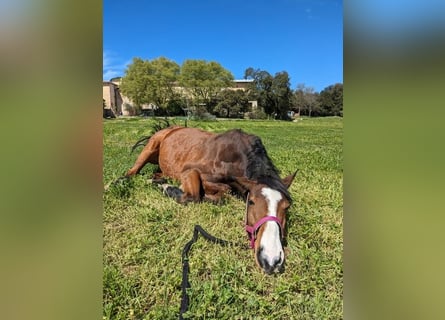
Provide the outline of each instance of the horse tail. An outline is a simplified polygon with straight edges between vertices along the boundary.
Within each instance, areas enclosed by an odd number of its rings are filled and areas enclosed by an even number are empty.
[[[171,125],[168,119],[164,118],[166,119],[160,119],[158,123],[156,123],[152,126],[153,132],[154,133],[155,133],[162,130],[167,128],[171,126]]]
[[[132,154],[137,147],[141,146],[145,146],[148,142],[148,141],[152,136],[154,134],[157,132],[167,128],[171,126],[169,120],[165,118],[166,119],[161,119],[156,123],[152,125],[152,128],[151,133],[149,136],[145,136],[138,140],[132,148],[130,154]]]
[[[140,146],[145,146],[150,138],[151,138],[151,134],[150,136],[147,136],[143,137],[136,142],[133,146],[130,153],[131,155],[135,149]]]

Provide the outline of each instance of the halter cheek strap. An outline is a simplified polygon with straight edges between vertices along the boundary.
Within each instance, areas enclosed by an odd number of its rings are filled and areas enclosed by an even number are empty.
[[[248,225],[247,224],[247,220],[246,222],[245,231],[246,229],[248,235],[250,239],[250,248],[254,248],[256,237],[257,231],[264,223],[268,221],[272,221],[276,222],[279,226],[281,231],[282,231],[282,226],[281,221],[277,218],[273,216],[265,216],[256,223],[253,227]]]
[[[272,221],[276,222],[279,226],[280,227],[281,235],[283,235],[283,228],[280,220],[277,218],[273,216],[266,216],[261,219],[256,223],[255,223],[253,227],[248,225],[247,218],[248,203],[249,195],[251,193],[247,193],[246,199],[246,206],[245,225],[245,229],[247,232],[248,236],[250,240],[250,248],[254,248],[257,232],[260,227],[266,222],[268,221]]]

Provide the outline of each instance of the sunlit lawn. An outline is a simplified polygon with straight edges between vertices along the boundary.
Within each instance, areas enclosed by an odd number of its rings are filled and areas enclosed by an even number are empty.
[[[343,201],[342,197],[343,161],[342,143],[343,118],[305,118],[298,122],[264,121],[219,121],[203,122],[189,121],[187,125],[215,132],[221,132],[235,127],[260,136],[271,158],[284,176],[300,169],[290,191],[295,202],[288,213],[287,261],[284,273],[274,276],[265,275],[255,264],[252,251],[231,247],[223,247],[207,242],[202,238],[193,246],[190,255],[190,307],[187,315],[194,319],[342,319],[343,282],[342,261],[343,240],[342,235]],[[103,314],[105,319],[177,319],[180,305],[182,268],[181,253],[184,245],[191,239],[194,225],[199,224],[215,236],[238,243],[247,243],[243,222],[245,205],[240,199],[229,196],[222,206],[205,203],[183,206],[164,196],[158,189],[147,182],[155,167],[148,164],[129,185],[111,188],[104,193],[104,237]],[[153,120],[145,118],[104,120],[104,160],[103,167],[104,185],[122,175],[133,163],[139,151],[130,154],[131,146],[141,137],[150,133]],[[176,124],[184,124],[184,120],[177,120]]]

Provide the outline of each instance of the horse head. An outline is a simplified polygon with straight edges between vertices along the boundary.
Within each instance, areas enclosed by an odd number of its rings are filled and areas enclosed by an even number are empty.
[[[286,222],[286,213],[291,204],[291,200],[287,190],[293,181],[296,173],[280,180],[280,184],[270,184],[260,183],[243,178],[237,178],[237,184],[245,190],[246,198],[246,214],[245,223],[251,246],[254,250],[254,254],[257,265],[268,274],[280,272],[284,271],[284,264],[285,256],[282,241],[284,237],[284,230]]]

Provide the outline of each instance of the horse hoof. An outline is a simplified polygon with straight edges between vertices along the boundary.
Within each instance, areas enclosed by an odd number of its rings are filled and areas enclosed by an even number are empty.
[[[183,191],[177,187],[166,184],[161,185],[161,186],[163,190],[163,193],[169,197],[176,199],[180,199],[183,194]]]

